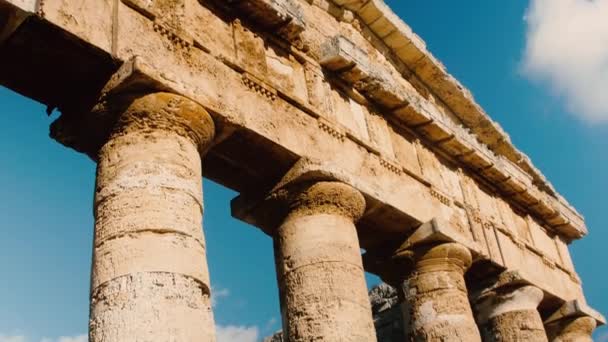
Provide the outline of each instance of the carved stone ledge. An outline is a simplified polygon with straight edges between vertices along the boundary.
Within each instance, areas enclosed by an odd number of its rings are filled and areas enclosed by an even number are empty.
[[[257,24],[268,30],[272,30],[291,43],[296,43],[301,44],[300,35],[305,29],[305,24],[303,20],[303,16],[300,6],[293,0],[217,0],[223,5],[227,5],[240,11],[246,15],[251,20]]]

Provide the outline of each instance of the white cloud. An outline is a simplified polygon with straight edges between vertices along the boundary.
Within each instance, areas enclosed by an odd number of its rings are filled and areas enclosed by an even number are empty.
[[[212,287],[211,294],[211,301],[212,307],[215,307],[218,303],[219,300],[227,297],[230,295],[230,291],[228,289],[222,288],[217,289]]]
[[[73,336],[71,337],[67,336],[63,336],[56,339],[44,338],[40,341],[43,342],[87,342],[88,340],[88,336],[86,335],[80,335],[78,336]]]
[[[12,336],[0,334],[0,342],[26,342],[26,340],[24,336],[20,335],[12,335]]]
[[[40,340],[40,342],[88,342],[88,335],[79,335],[77,336],[63,336],[56,339],[53,339],[45,337]],[[23,335],[8,335],[0,334],[0,342],[27,342],[31,340],[27,338]]]
[[[242,326],[235,326],[230,325],[226,326],[216,326],[217,342],[258,342],[259,331],[257,327],[253,326],[248,327]]]
[[[531,2],[525,17],[527,25],[527,38],[523,67],[524,74],[533,79],[550,85],[554,92],[564,98],[571,112],[587,121],[596,123],[603,122],[608,123],[608,0],[530,0]]]

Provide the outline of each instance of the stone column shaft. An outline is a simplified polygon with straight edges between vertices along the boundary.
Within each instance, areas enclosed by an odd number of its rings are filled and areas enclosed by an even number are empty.
[[[399,257],[409,257],[413,262],[413,272],[408,272],[402,284],[404,303],[403,307],[405,331],[412,341],[465,341],[470,342],[481,341],[480,334],[475,322],[469,300],[464,278],[464,273],[471,264],[472,258],[468,249],[456,243],[442,243],[444,244],[423,245],[400,253]]]
[[[526,286],[504,287],[493,290],[483,294],[477,301],[477,315],[478,321],[482,335],[484,341],[491,342],[526,341],[537,342],[547,342],[547,337],[540,314],[537,309],[544,296],[543,291],[533,286],[528,285]]]
[[[290,342],[309,341],[345,341],[359,342],[376,340],[357,234],[354,222],[362,215],[365,208],[365,200],[359,192],[347,185],[335,182],[319,182],[291,189],[288,198],[290,209],[288,214],[276,231],[274,240],[277,272],[281,297],[281,306],[286,340]]]
[[[91,289],[90,342],[137,341],[215,341],[214,323],[210,302],[210,286],[202,224],[203,205],[201,159],[199,151],[211,142],[214,132],[214,126],[210,116],[202,107],[180,96],[162,93],[117,98],[107,109],[119,111],[119,118],[111,136],[99,153],[95,202],[95,232]]]

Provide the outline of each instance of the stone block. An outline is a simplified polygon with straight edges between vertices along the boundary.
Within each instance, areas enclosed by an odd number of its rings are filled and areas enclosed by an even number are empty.
[[[369,136],[371,144],[375,146],[383,157],[393,160],[395,159],[395,153],[393,148],[393,144],[389,127],[387,122],[385,118],[377,114],[373,113],[369,113],[366,115],[367,123],[367,127],[369,132]]]
[[[479,251],[480,249],[479,245],[468,237],[466,233],[464,234],[456,229],[446,221],[436,218],[435,218],[423,224],[413,232],[399,248],[399,250],[405,250],[422,244],[442,242],[456,242],[461,244],[474,251]]]
[[[417,154],[416,144],[412,137],[408,135],[397,127],[391,126],[389,131],[395,156],[400,165],[410,172],[416,175],[422,176],[422,173],[420,163]]]
[[[323,44],[322,47],[320,59],[320,64],[324,67],[332,71],[339,71],[351,68],[357,66],[361,69],[364,74],[369,74],[369,59],[366,53],[355,45],[344,36],[334,36]]]
[[[196,44],[209,51],[211,54],[232,60],[235,58],[235,47],[233,31],[231,23],[223,18],[217,13],[202,4],[203,1],[195,0],[184,0],[185,4],[184,17],[182,27],[190,37],[191,36]]]
[[[305,29],[305,24],[301,7],[295,0],[229,0],[225,2],[221,1],[225,6],[226,3],[245,14],[248,18],[256,23],[265,29],[270,30],[291,42],[298,40],[300,35]]]
[[[265,42],[261,37],[239,23],[241,22],[237,20],[234,24],[234,38],[236,50],[236,63],[245,70],[259,78],[263,79],[267,79],[268,66],[267,66]]]
[[[574,266],[569,250],[568,245],[562,237],[556,235],[554,238],[555,243],[560,256],[560,263],[563,268],[569,271],[574,272]]]
[[[304,103],[308,102],[308,97],[306,87],[306,81],[304,73],[304,67],[293,57],[281,50],[270,47],[266,49],[266,59],[268,83],[272,85],[278,90],[299,99]]]
[[[533,218],[528,216],[528,224],[534,242],[534,246],[541,251],[553,262],[557,263],[561,262],[560,256],[557,247],[556,243],[553,237],[549,235],[549,232],[538,223],[538,221]]]
[[[46,0],[40,3],[38,10],[45,19],[77,36],[85,41],[102,49],[108,52],[112,52],[113,16],[114,6],[118,5],[113,0],[87,0],[75,2],[68,0]]]

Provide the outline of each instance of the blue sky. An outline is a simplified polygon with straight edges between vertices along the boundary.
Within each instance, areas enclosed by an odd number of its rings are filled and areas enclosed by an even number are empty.
[[[590,236],[573,244],[571,250],[589,302],[602,313],[608,313],[607,277],[604,271],[607,205],[604,197],[608,189],[608,106],[604,92],[608,91],[608,21],[597,19],[608,16],[608,0],[563,0],[495,1],[480,0],[446,1],[433,0],[419,1],[386,0],[388,4],[425,40],[430,49],[475,96],[488,113],[506,129],[515,144],[529,155],[562,194],[586,216]],[[61,146],[48,138],[49,119],[40,105],[0,88],[0,248],[0,342],[82,342],[87,329],[89,279],[93,225],[92,205],[95,165],[87,158]],[[260,232],[230,217],[229,200],[236,194],[210,182],[205,182],[205,229],[213,287],[216,294],[215,316],[224,341],[250,341],[279,329],[280,319],[271,240]],[[608,329],[598,329],[598,341],[608,341]]]

